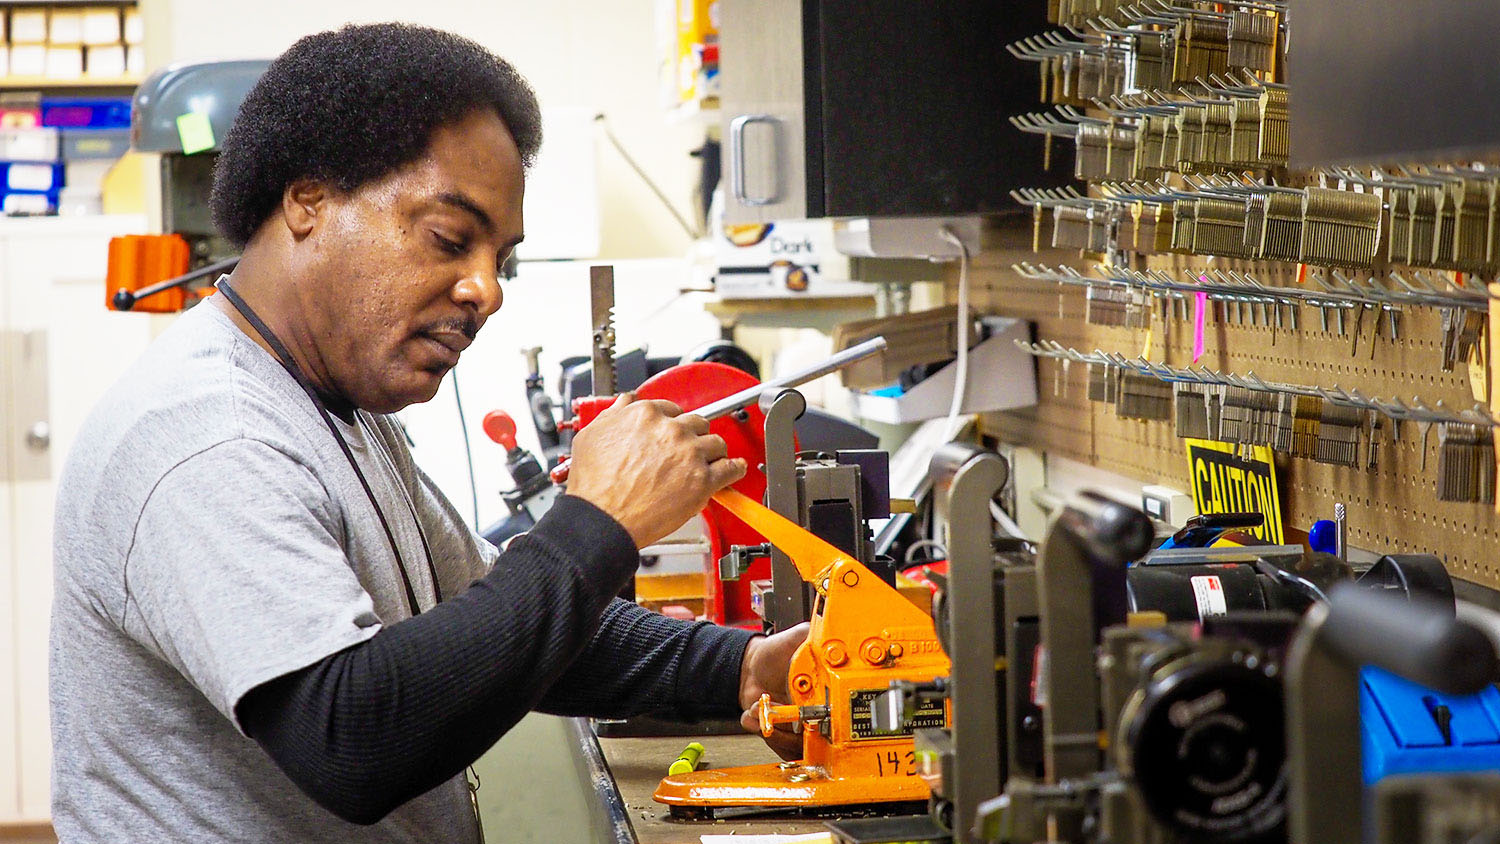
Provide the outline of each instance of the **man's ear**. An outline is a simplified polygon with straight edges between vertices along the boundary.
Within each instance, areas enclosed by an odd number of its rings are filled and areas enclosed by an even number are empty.
[[[325,222],[331,210],[332,193],[326,184],[315,179],[306,178],[291,182],[283,192],[282,203],[283,218],[294,240],[300,241],[309,235],[321,222]]]

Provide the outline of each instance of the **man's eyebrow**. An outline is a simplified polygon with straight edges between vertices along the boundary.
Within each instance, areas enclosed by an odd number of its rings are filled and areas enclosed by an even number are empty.
[[[436,198],[438,202],[459,208],[474,216],[483,228],[488,231],[495,231],[495,225],[489,214],[476,203],[462,194],[453,192],[445,192],[440,194]]]

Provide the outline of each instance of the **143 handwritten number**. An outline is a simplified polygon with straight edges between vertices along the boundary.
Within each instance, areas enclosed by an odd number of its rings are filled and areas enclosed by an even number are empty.
[[[908,750],[902,755],[900,751],[892,750],[883,754],[876,752],[878,776],[914,776],[918,774],[914,751]]]

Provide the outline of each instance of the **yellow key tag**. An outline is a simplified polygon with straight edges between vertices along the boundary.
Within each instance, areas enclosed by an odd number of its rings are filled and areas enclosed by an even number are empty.
[[[176,123],[183,154],[189,155],[213,149],[216,144],[210,119],[206,114],[195,112],[188,112],[177,117]]]

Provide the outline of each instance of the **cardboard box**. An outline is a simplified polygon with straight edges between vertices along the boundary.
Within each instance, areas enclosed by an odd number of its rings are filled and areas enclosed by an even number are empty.
[[[58,195],[56,214],[60,216],[91,216],[103,214],[102,192],[98,189],[78,188],[70,186],[62,189]]]
[[[66,129],[130,129],[131,98],[127,96],[96,96],[47,96],[40,98],[41,125]]]
[[[12,45],[25,44],[45,44],[48,38],[48,10],[44,8],[15,8],[10,11],[9,41]]]
[[[57,7],[50,9],[47,31],[47,40],[50,45],[67,46],[82,45],[83,41],[83,12],[78,9]]]
[[[5,170],[5,191],[46,192],[55,191],[63,186],[64,168],[62,164],[21,162],[9,162],[4,164]]]
[[[123,41],[130,46],[139,46],[143,44],[143,25],[140,11],[135,8],[125,9],[123,24]]]
[[[676,71],[678,101],[683,103],[692,102],[702,97],[704,92],[698,89],[700,71],[704,70],[703,56],[705,45],[718,43],[718,13],[716,0],[677,0],[675,55],[673,61]]]
[[[36,127],[32,128],[0,128],[0,159],[18,161],[51,162],[59,159],[60,147],[60,136],[58,130],[49,128]]]
[[[76,79],[83,76],[84,66],[84,49],[80,46],[50,46],[46,48],[44,75],[50,79]]]
[[[111,160],[84,160],[66,162],[64,172],[63,183],[66,187],[96,194],[100,193],[105,178],[115,162]]]
[[[722,299],[741,299],[843,297],[873,296],[877,289],[875,285],[849,280],[848,260],[833,248],[831,222],[825,219],[779,221],[775,223],[727,226],[722,224],[722,199],[716,195],[710,215],[710,225],[716,268],[713,281],[716,292]]]
[[[43,44],[28,44],[12,43],[10,50],[10,75],[17,77],[40,77],[45,74],[47,62],[47,47]]]
[[[91,46],[85,48],[86,74],[93,77],[118,77],[126,75],[127,65],[127,49],[122,43],[105,46]]]
[[[123,44],[123,30],[120,10],[116,7],[101,6],[82,8],[81,41],[88,46],[103,46]]]
[[[55,212],[58,193],[6,193],[0,207],[0,211],[9,216],[39,216],[51,214]]]
[[[130,148],[130,133],[128,129],[62,129],[61,134],[60,154],[63,161],[70,163],[83,160],[97,160],[101,159],[113,161],[126,154]]]
[[[41,126],[40,92],[29,92],[12,91],[0,93],[0,128],[29,128]]]

